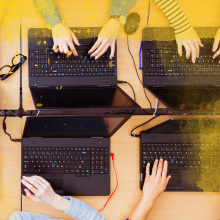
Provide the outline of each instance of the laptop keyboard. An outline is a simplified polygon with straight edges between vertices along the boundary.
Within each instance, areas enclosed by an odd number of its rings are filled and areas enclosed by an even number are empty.
[[[35,148],[23,148],[23,173],[25,174],[42,175],[46,177],[55,177],[59,176],[63,174],[75,174],[76,177],[89,177],[94,174],[109,174],[109,148],[70,148],[60,147],[55,148],[53,147],[39,148]]]
[[[144,75],[147,76],[219,76],[220,74],[218,70],[220,69],[219,59],[213,60],[212,44],[208,42],[210,41],[204,43],[204,48],[200,48],[200,58],[196,59],[196,63],[192,63],[191,59],[186,59],[184,50],[182,58],[178,54],[176,46],[170,47],[163,47],[163,49],[144,50],[144,60],[143,58],[144,66]]]
[[[89,50],[92,46],[81,46],[77,48],[78,57],[74,57],[73,53],[67,58],[67,54],[55,53],[50,47],[45,50],[30,50],[29,73],[30,77],[51,77],[74,76],[116,76],[115,56],[111,59],[109,58],[110,54],[110,49],[98,59],[96,60],[87,55]]]
[[[156,159],[160,159],[161,158],[168,161],[168,173],[181,173],[183,169],[184,170],[195,170],[196,172],[200,172],[201,170],[201,160],[200,162],[201,157],[205,156],[205,149],[203,152],[201,148],[205,146],[205,144],[178,144],[180,143],[172,144],[145,144],[145,142],[142,146],[142,163],[143,169],[145,169],[148,162],[151,162],[150,163]]]

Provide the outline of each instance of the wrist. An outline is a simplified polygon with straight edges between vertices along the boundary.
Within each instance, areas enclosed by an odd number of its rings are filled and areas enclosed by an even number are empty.
[[[51,207],[58,210],[65,212],[66,212],[69,206],[70,201],[64,198],[57,194],[56,193],[54,199],[50,205],[50,207]]]
[[[108,18],[111,19],[113,19],[118,21],[121,25],[124,25],[126,22],[126,18],[122,15],[112,15]]]
[[[140,201],[140,204],[144,206],[148,205],[149,206],[153,206],[154,203],[156,199],[148,198],[146,198],[143,196]]]

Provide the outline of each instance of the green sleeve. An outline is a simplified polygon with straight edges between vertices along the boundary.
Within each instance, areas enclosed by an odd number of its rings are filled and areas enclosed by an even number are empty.
[[[137,0],[112,0],[112,5],[111,9],[109,13],[109,17],[111,15],[123,15],[127,20],[127,16],[129,11],[135,4]]]
[[[0,23],[1,23],[4,17],[7,12],[10,5],[10,1],[12,0],[2,0],[4,1],[0,1]]]
[[[53,0],[33,0],[36,10],[44,17],[47,23],[50,27],[52,27],[60,23],[62,23],[62,20],[58,11],[58,7],[57,6],[54,2]]]

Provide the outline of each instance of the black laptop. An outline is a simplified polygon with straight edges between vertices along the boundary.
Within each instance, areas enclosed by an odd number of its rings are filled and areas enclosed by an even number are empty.
[[[26,121],[22,139],[22,155],[21,174],[27,176],[37,175],[43,177],[49,181],[55,192],[61,195],[96,196],[106,196],[110,194],[110,138],[130,117],[130,115],[103,115],[97,116],[91,115],[85,116],[78,115],[74,116],[29,116]],[[22,184],[22,192],[25,196],[24,187]]]
[[[98,34],[101,28],[70,28],[72,29],[82,46],[75,46],[79,56],[75,58],[73,54],[67,57],[67,54],[55,53],[52,49],[53,45],[53,41],[50,30],[42,28],[37,29],[31,28],[28,32],[29,60],[29,86],[35,106],[37,110],[53,110],[90,109],[126,109],[138,109],[140,108],[121,88],[117,86],[117,48],[115,51],[115,56],[111,59],[109,58],[110,54],[110,47],[99,59],[91,58],[88,54],[88,52],[94,44],[96,42]]]
[[[194,28],[205,47],[200,48],[200,56],[194,65],[191,61],[191,57],[188,61],[185,57],[185,51],[183,47],[183,56],[181,57],[178,55],[176,42],[173,29],[171,28],[147,28],[143,29],[143,48],[142,52],[143,76],[143,82],[147,89],[153,94],[173,112],[178,114],[191,113],[207,113],[220,112],[219,104],[220,98],[220,74],[219,70],[220,66],[219,62],[219,58],[212,59],[213,54],[212,47],[216,33],[219,28],[202,28]]]
[[[145,172],[146,164],[150,161],[152,169],[154,160],[162,158],[168,161],[168,175],[172,176],[166,189],[168,191],[202,191],[201,187],[201,176],[206,177],[204,176],[214,175],[215,169],[219,164],[218,160],[219,154],[218,156],[219,147],[218,145],[219,137],[218,133],[220,124],[220,119],[194,119],[171,119],[164,122],[145,131],[141,132],[140,145],[140,188],[142,189],[145,177]],[[209,190],[215,187],[211,181],[214,181],[210,178],[210,182],[203,178],[203,182],[206,187],[210,185]]]

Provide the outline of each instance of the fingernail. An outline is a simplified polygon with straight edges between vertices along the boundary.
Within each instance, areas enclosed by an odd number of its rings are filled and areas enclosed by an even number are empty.
[[[26,178],[26,176],[22,176],[22,178]]]
[[[96,56],[95,59],[96,61],[98,58],[98,56]]]
[[[169,180],[171,177],[170,175]]]
[[[92,53],[88,52],[88,56],[89,55]]]
[[[77,56],[79,55],[74,55],[75,58],[79,57]]]
[[[21,182],[24,182],[23,178],[22,180],[21,178]]]
[[[160,160],[161,161],[163,161],[162,157]]]
[[[158,160],[159,159],[154,160],[157,162]]]
[[[80,45],[82,44],[78,42],[79,46]]]
[[[151,164],[148,162],[147,165],[148,166]]]
[[[167,160],[165,160],[165,163],[167,163]]]
[[[94,57],[92,56],[90,56],[90,59]]]

